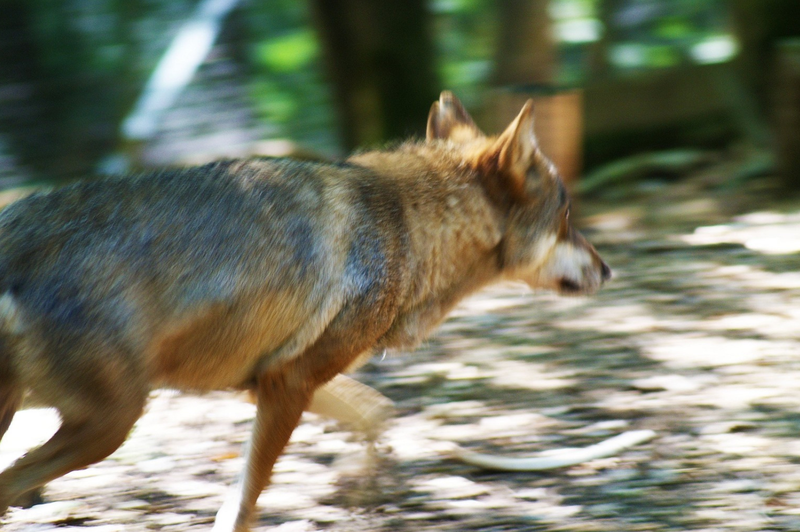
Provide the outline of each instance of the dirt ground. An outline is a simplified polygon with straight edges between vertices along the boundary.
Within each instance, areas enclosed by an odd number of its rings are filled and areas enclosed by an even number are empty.
[[[720,160],[682,180],[650,179],[578,203],[586,230],[617,275],[599,295],[590,299],[562,299],[516,286],[498,286],[467,301],[428,343],[416,352],[379,357],[356,376],[397,402],[397,413],[380,440],[371,466],[363,467],[368,454],[359,438],[333,422],[306,415],[276,469],[273,486],[262,495],[256,530],[289,532],[332,531],[708,531],[800,531],[800,255],[800,201],[776,198],[767,180],[731,182],[736,163]],[[247,435],[254,408],[228,393],[196,397],[158,391],[126,444],[106,461],[53,482],[45,491],[46,503],[26,510],[14,509],[1,521],[3,531],[116,532],[207,530],[241,464],[240,447]],[[585,446],[629,429],[653,429],[658,437],[612,457],[556,471],[536,473],[487,472],[458,462],[447,454],[453,441],[472,449],[521,456],[564,446]],[[4,462],[54,428],[50,412],[21,411],[0,450]]]

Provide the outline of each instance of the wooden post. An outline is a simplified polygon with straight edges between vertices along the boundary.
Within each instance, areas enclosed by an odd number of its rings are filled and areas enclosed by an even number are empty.
[[[554,162],[568,187],[578,178],[582,167],[583,127],[582,98],[580,91],[569,89],[560,89],[553,86],[557,64],[556,43],[548,10],[550,0],[503,0],[497,3],[501,30],[498,37],[493,84],[497,89],[490,94],[490,103],[487,108],[491,114],[486,121],[496,131],[507,126],[520,110],[528,97],[534,100],[534,127],[541,149]]]

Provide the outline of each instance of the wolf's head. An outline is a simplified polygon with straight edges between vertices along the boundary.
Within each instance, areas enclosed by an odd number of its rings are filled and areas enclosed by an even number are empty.
[[[477,127],[458,99],[451,92],[443,92],[430,111],[427,127],[427,140],[431,142],[444,141],[461,151],[463,159],[480,177],[489,196],[505,214],[501,255],[503,270],[507,278],[526,282],[533,288],[551,289],[563,294],[585,294],[595,292],[611,275],[611,271],[591,244],[570,224],[570,198],[556,168],[540,150],[533,129],[533,108],[530,99],[503,133],[495,137],[487,137]]]

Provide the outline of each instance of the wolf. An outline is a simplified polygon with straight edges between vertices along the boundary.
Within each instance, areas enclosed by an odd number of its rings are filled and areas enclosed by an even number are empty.
[[[0,474],[0,515],[27,493],[68,472],[102,460],[120,446],[143,411],[149,392],[160,387],[196,392],[233,389],[250,391],[257,405],[244,471],[236,488],[216,517],[215,532],[248,531],[259,493],[268,485],[273,466],[298,422],[319,388],[378,351],[411,348],[424,339],[462,298],[491,283],[510,279],[563,294],[593,294],[612,274],[591,244],[570,223],[570,197],[555,167],[541,151],[534,134],[532,102],[528,102],[503,133],[485,136],[454,95],[444,91],[431,108],[424,141],[408,141],[391,149],[363,152],[333,163],[267,158],[221,161],[203,166],[84,181],[23,198],[0,212],[0,437],[6,431],[25,394],[58,410],[62,424],[49,441],[27,453]]]

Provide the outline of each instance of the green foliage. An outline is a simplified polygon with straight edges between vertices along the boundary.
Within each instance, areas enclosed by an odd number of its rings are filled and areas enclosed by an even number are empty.
[[[41,107],[49,127],[35,141],[64,151],[60,168],[76,154],[89,159],[108,152],[114,144],[114,134],[182,22],[195,10],[199,0],[15,0],[25,13],[26,31],[32,42],[26,63],[34,76],[45,81]],[[276,0],[242,3],[226,22],[224,31],[236,31],[227,35],[225,53],[235,54],[239,66],[244,65],[249,94],[259,119],[280,137],[286,137],[324,152],[337,152],[335,119],[330,87],[325,79],[320,46],[306,1]],[[580,83],[585,76],[594,40],[606,38],[611,70],[626,71],[666,67],[694,60],[713,62],[716,51],[736,47],[726,40],[728,0],[549,0],[555,35],[560,37],[560,81]],[[478,108],[492,73],[496,37],[503,29],[497,25],[497,2],[490,0],[429,0],[430,25],[437,47],[436,65],[443,87],[456,91],[469,108]],[[639,13],[637,22],[606,29],[600,20],[618,21],[620,11]],[[41,156],[42,148],[36,147],[27,158],[57,160],[56,155]],[[603,9],[613,5],[618,11],[603,18]]]
[[[256,105],[260,115],[271,123],[278,124],[286,124],[294,118],[298,112],[299,103],[294,94],[277,83],[266,80],[259,80],[251,83],[251,95]]]
[[[676,41],[681,39],[685,39],[693,35],[695,31],[692,27],[689,20],[678,17],[669,17],[658,21],[654,30],[654,35],[664,39]]]
[[[431,0],[431,12],[439,14],[472,13],[479,11],[483,8],[485,8],[485,3],[481,0]]]
[[[673,46],[665,45],[655,45],[647,48],[645,52],[646,63],[648,67],[655,68],[663,68],[677,65],[680,61],[680,55]]]
[[[474,108],[478,103],[491,74],[492,60],[496,34],[496,4],[487,0],[433,0],[431,4],[434,26],[434,37],[437,45],[439,74],[443,87],[455,91],[466,105]]]
[[[339,151],[329,86],[323,77],[320,46],[310,20],[307,3],[287,0],[274,2],[255,2],[247,4],[244,16],[247,33],[243,39],[250,68],[249,91],[255,105],[259,118],[276,129],[276,136],[289,138],[317,150],[328,153]]]
[[[260,63],[267,68],[277,73],[284,73],[296,71],[309,67],[318,55],[318,46],[314,35],[310,29],[301,29],[285,35],[266,40],[256,45],[256,54]]]

